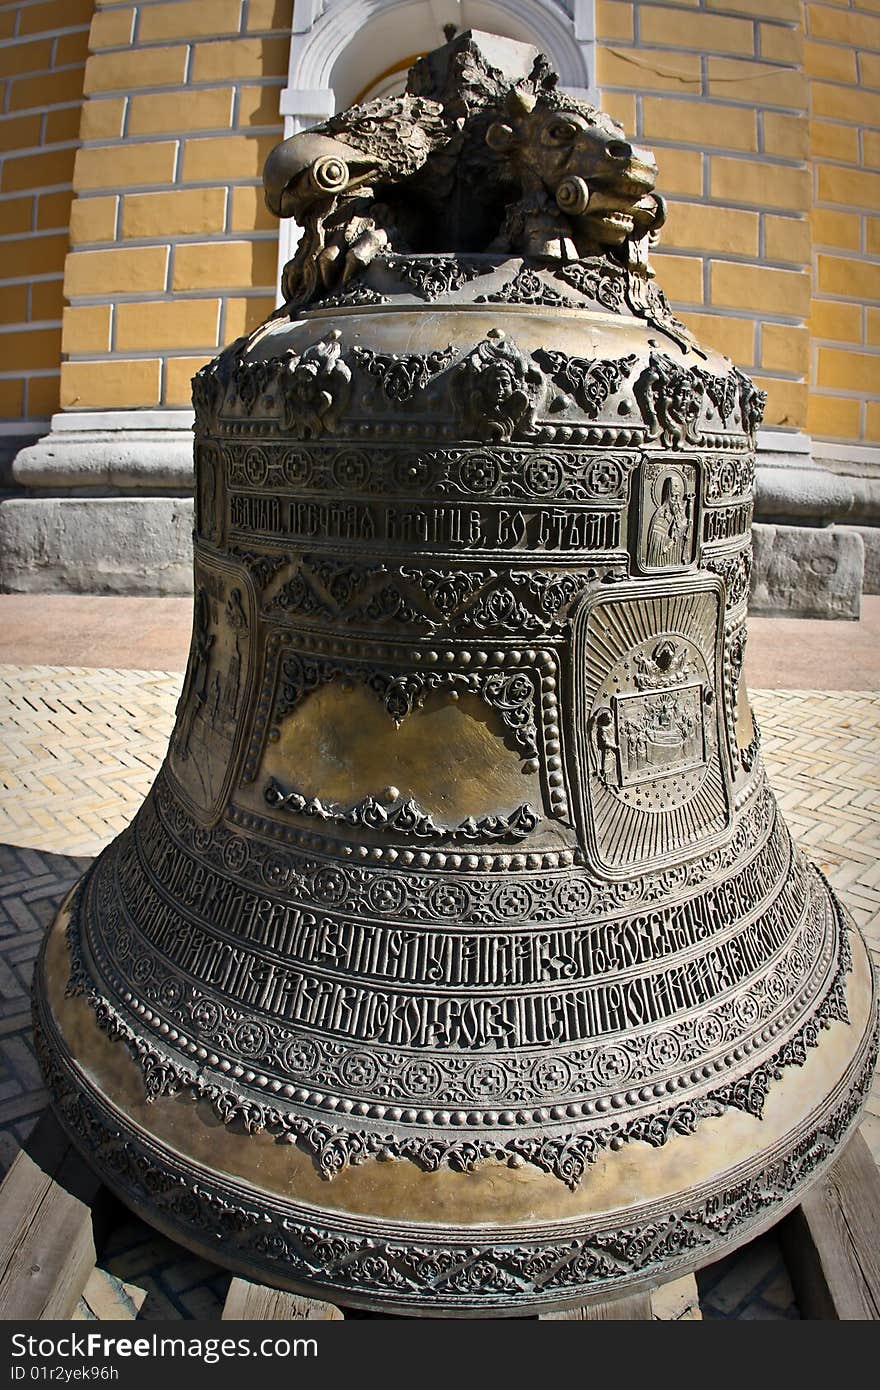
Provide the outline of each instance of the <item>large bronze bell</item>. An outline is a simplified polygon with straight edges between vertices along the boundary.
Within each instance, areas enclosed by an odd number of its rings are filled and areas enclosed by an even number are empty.
[[[41,955],[36,1000],[43,1066],[61,1120],[112,1189],[159,1229],[251,1277],[355,1305],[426,1314],[517,1313],[609,1296],[701,1266],[778,1220],[832,1159],[857,1123],[876,1057],[874,991],[865,947],[821,876],[793,846],[767,786],[743,680],[755,434],[762,394],[722,356],[702,349],[671,314],[648,263],[664,214],[653,159],[598,110],[559,92],[544,59],[525,46],[466,33],[414,65],[406,94],[361,105],[277,147],[266,168],[269,206],[302,222],[302,242],[285,275],[287,306],[195,378],[197,513],[194,632],[186,679],[166,763],[136,820],[102,855],[59,914]]]

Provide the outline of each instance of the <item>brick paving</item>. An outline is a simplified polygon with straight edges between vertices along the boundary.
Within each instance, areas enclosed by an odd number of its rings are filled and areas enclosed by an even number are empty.
[[[121,830],[140,804],[161,762],[173,722],[182,674],[109,668],[0,665],[0,1171],[5,1171],[44,1106],[45,1096],[31,1045],[29,992],[32,969],[41,936],[57,903],[95,854]],[[866,935],[875,963],[880,963],[880,698],[866,691],[768,690],[753,692],[753,703],[764,733],[765,760],[777,795],[792,831],[833,882]],[[105,1282],[99,1298],[81,1305],[78,1317],[95,1318],[94,1303],[116,1301],[116,1317],[218,1319],[230,1276],[173,1244],[121,1210],[99,1259]],[[776,1237],[772,1232],[697,1276],[703,1317],[747,1320],[796,1318],[798,1313]],[[876,1082],[862,1131],[880,1164],[880,1086]],[[132,1289],[145,1295],[132,1302]]]
[[[46,1104],[46,1096],[32,1047],[30,993],[33,966],[45,928],[52,919],[58,903],[83,872],[91,860],[0,843],[0,1176],[4,1175]]]
[[[79,667],[7,666],[0,666],[0,842],[77,855],[95,855],[125,827],[150,788],[167,746],[182,678],[181,674]]]
[[[778,1240],[772,1230],[742,1249],[699,1272],[697,1278],[701,1312],[704,1319],[783,1320],[798,1319],[800,1315]]]

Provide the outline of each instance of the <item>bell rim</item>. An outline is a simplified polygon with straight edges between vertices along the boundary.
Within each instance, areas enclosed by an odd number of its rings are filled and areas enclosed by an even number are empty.
[[[530,1224],[485,1222],[454,1226],[371,1216],[296,1200],[205,1164],[145,1129],[104,1092],[67,1048],[46,981],[46,950],[69,910],[72,892],[62,905],[39,954],[35,977],[34,1022],[38,1053],[53,1106],[65,1131],[108,1187],[129,1208],[172,1239],[221,1266],[277,1287],[373,1312],[414,1317],[526,1316],[623,1296],[702,1268],[747,1244],[782,1219],[829,1168],[857,1128],[870,1088],[878,1053],[880,1023],[876,979],[860,932],[853,931],[853,944],[865,957],[870,992],[860,1035],[834,1085],[777,1140],[693,1187],[684,1180],[676,1200],[658,1199],[619,1207],[616,1227],[610,1210]],[[516,1259],[546,1260],[548,1247],[608,1247],[624,1236],[654,1228],[656,1236],[682,1234],[682,1244],[660,1260],[635,1271],[581,1282],[565,1293],[559,1286],[542,1298],[533,1290],[504,1293],[476,1284],[466,1292],[433,1297],[430,1287],[404,1293],[390,1285],[380,1292],[312,1271],[299,1277],[291,1258],[238,1252],[234,1237],[218,1250],[224,1227],[223,1213],[238,1209],[240,1220],[249,1209],[254,1221],[318,1238],[355,1244],[341,1271],[358,1252],[381,1263],[384,1250],[399,1261],[407,1248],[448,1261],[466,1255],[471,1263],[487,1257],[474,1246],[491,1235],[499,1276],[507,1270],[515,1246]],[[782,1189],[765,1191],[757,1210],[695,1243],[685,1230],[713,1218],[720,1200],[739,1190],[744,1197],[774,1172],[782,1176]],[[83,1103],[91,1109],[91,1122],[131,1158],[150,1167],[151,1176],[139,1192],[102,1157],[99,1161],[93,1135],[78,1131],[70,1116]],[[213,1228],[201,1219],[169,1215],[155,1199],[157,1193],[179,1186],[216,1213]],[[806,1171],[786,1187],[784,1176],[799,1152],[806,1158]],[[825,1150],[815,1157],[824,1136]]]

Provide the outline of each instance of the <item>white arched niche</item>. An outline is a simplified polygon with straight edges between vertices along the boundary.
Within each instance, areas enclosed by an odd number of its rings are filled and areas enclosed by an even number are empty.
[[[285,139],[358,101],[403,90],[407,68],[415,58],[446,41],[445,26],[454,25],[457,31],[479,29],[533,45],[545,53],[560,76],[563,89],[594,102],[597,98],[593,79],[595,38],[594,0],[295,0],[287,86],[281,92],[280,110],[284,120]],[[296,249],[300,229],[289,219],[280,223],[278,264],[279,300],[281,271]]]

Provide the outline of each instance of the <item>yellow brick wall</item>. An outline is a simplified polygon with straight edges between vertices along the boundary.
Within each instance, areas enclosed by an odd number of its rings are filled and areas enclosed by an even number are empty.
[[[810,272],[808,84],[803,72],[802,0],[597,0],[597,76],[604,106],[622,122],[629,134],[655,151],[660,169],[659,187],[671,204],[655,262],[660,280],[678,311],[702,339],[729,355],[768,391],[767,426],[804,428],[808,393]]]
[[[837,0],[832,4],[806,4],[806,66],[811,88],[810,146],[813,166],[813,208],[811,216],[814,266],[811,317],[811,385],[808,425],[818,438],[880,442],[880,0]]]
[[[43,419],[58,407],[61,348],[60,404],[69,410],[187,405],[191,373],[222,345],[260,321],[273,305],[278,229],[262,203],[259,171],[281,130],[277,98],[286,78],[293,0],[0,0],[0,240],[0,418]],[[597,79],[604,103],[634,138],[656,150],[671,213],[655,263],[675,307],[703,339],[725,351],[768,390],[767,425],[811,429],[819,437],[880,442],[880,0],[597,0]]]
[[[81,147],[77,155],[65,287],[61,405],[69,410],[189,405],[191,376],[220,346],[259,323],[274,306],[278,225],[264,207],[260,190],[262,163],[282,134],[278,94],[286,79],[293,0],[142,0],[136,4],[97,0],[86,64]]]
[[[64,262],[67,249],[72,177],[78,136],[89,25],[94,0],[20,0],[0,5],[0,419],[43,421],[58,409]]]

